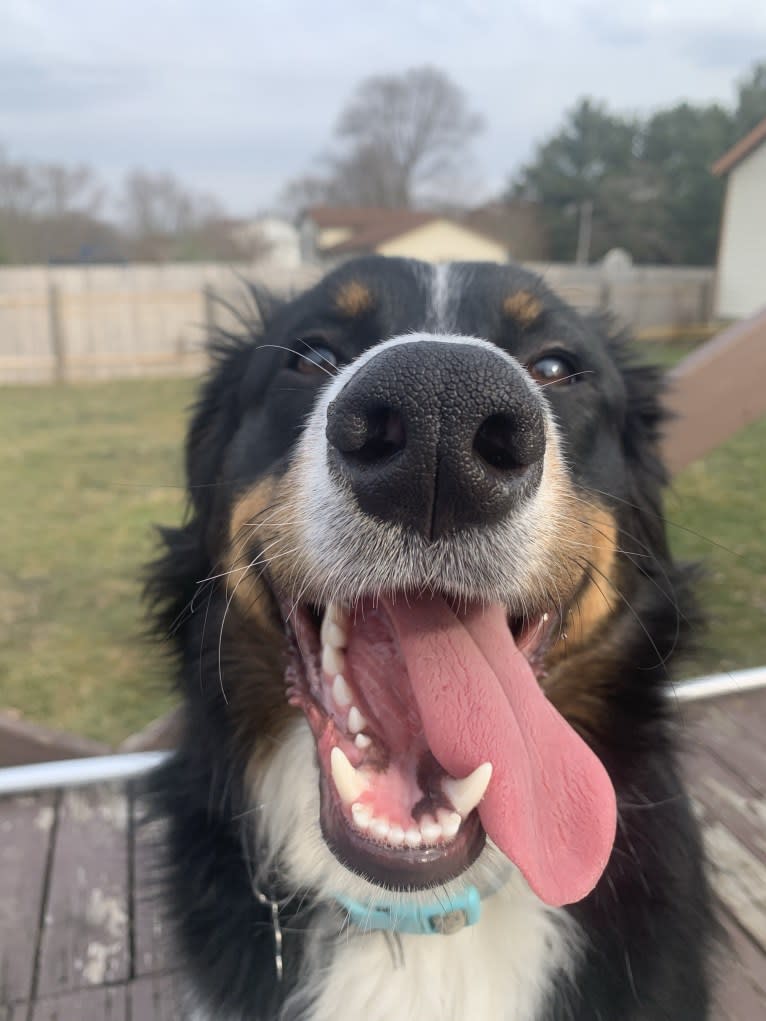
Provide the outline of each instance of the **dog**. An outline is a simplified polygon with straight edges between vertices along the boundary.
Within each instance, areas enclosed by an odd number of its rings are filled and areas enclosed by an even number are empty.
[[[578,314],[533,274],[515,265],[425,263],[372,256],[346,262],[292,301],[257,294],[258,316],[244,317],[241,334],[213,338],[213,365],[194,409],[186,445],[189,512],[183,525],[162,531],[164,549],[151,571],[149,594],[158,629],[172,635],[183,707],[181,741],[169,762],[152,779],[149,793],[166,823],[167,903],[177,936],[189,1016],[202,1021],[405,1019],[509,1021],[700,1021],[707,1016],[710,909],[699,837],[677,767],[669,668],[695,629],[691,575],[670,556],[662,514],[662,380],[602,318]]]

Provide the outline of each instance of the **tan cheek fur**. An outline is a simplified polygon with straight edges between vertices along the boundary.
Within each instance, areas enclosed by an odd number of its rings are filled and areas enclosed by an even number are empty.
[[[226,570],[233,572],[229,577],[229,591],[232,603],[226,624],[228,657],[223,666],[223,682],[237,741],[250,761],[270,754],[291,721],[299,712],[287,703],[285,689],[284,635],[280,622],[275,618],[272,599],[257,567],[249,567],[254,544],[262,549],[274,541],[281,530],[275,525],[280,512],[274,505],[274,496],[279,483],[271,476],[257,482],[237,501],[231,513],[228,549],[224,559]],[[226,675],[236,675],[236,684],[226,685]]]
[[[607,712],[607,695],[612,683],[609,670],[613,657],[610,653],[610,639],[603,627],[613,614],[619,603],[617,572],[617,525],[612,515],[604,508],[578,500],[577,514],[585,524],[585,536],[578,541],[586,543],[579,558],[589,573],[582,590],[574,600],[562,629],[563,635],[551,650],[547,659],[548,672],[542,684],[550,701],[567,720],[584,734],[597,732],[604,724]]]

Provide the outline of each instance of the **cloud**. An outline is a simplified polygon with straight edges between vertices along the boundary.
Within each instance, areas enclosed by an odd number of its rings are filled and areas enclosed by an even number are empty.
[[[730,100],[734,81],[766,48],[766,5],[759,0],[732,0],[728,6],[689,0],[606,7],[591,0],[380,0],[374,5],[350,5],[344,0],[221,0],[211,5],[208,0],[120,0],[98,5],[89,0],[5,0],[0,45],[0,142],[21,158],[90,162],[113,182],[133,166],[171,170],[195,186],[216,191],[233,210],[242,211],[269,204],[287,178],[310,168],[316,155],[327,147],[338,112],[357,81],[366,75],[429,63],[444,68],[464,89],[473,107],[485,114],[488,130],[477,142],[475,175],[486,193],[501,186],[512,169],[530,156],[536,143],[556,128],[565,109],[585,94],[603,98],[615,109],[644,111],[678,101]]]

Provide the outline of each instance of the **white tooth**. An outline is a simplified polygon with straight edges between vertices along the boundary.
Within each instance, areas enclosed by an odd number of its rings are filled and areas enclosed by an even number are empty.
[[[380,839],[385,839],[389,836],[390,829],[388,820],[384,818],[374,818],[371,823],[370,829],[373,834]]]
[[[400,846],[404,843],[405,835],[403,828],[397,825],[393,825],[389,830],[387,839],[390,844],[394,846]]]
[[[341,673],[336,673],[332,687],[333,698],[338,706],[343,707],[350,705],[353,697],[352,693],[345,679]]]
[[[359,732],[355,737],[354,742],[355,746],[361,750],[365,750],[372,744],[372,739],[367,735]]]
[[[437,821],[441,826],[444,836],[448,840],[453,839],[456,835],[462,822],[461,816],[456,812],[451,812],[441,807],[437,812]]]
[[[404,835],[404,838],[407,845],[412,848],[417,848],[421,846],[422,837],[420,831],[416,828],[412,827],[407,829]]]
[[[420,830],[423,842],[427,844],[432,844],[438,842],[442,836],[442,827],[429,815],[425,815],[421,818],[420,825]]]
[[[478,805],[485,793],[492,775],[492,763],[485,762],[474,770],[470,775],[462,779],[447,778],[442,784],[443,789],[455,810],[464,818]]]
[[[369,828],[372,818],[372,812],[370,808],[356,801],[351,807],[352,816],[355,824],[358,828],[364,830]]]
[[[353,804],[367,788],[365,780],[352,765],[347,757],[340,747],[336,746],[331,750],[331,770],[334,783],[342,800],[346,804]]]
[[[367,726],[367,721],[356,706],[351,706],[348,716],[348,728],[351,733],[356,734],[363,730]]]
[[[344,627],[346,620],[346,613],[338,604],[330,603],[327,607],[325,612],[324,619],[341,626]]]
[[[345,657],[341,650],[336,649],[329,645],[325,644],[322,648],[322,668],[325,674],[331,677],[342,673],[345,668]]]
[[[323,645],[329,645],[334,648],[339,649],[345,649],[347,642],[347,636],[345,630],[338,624],[329,619],[325,616],[320,629],[320,637]]]
[[[545,612],[542,617],[543,622],[547,622],[549,620],[549,616],[548,612]]]

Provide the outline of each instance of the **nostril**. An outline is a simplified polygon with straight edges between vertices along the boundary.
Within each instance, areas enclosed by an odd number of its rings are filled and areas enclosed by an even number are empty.
[[[346,460],[364,464],[372,464],[387,459],[403,449],[406,443],[406,436],[403,416],[397,409],[384,405],[370,407],[362,411],[349,414],[328,416],[327,437],[331,444],[343,455]]]
[[[518,423],[511,416],[501,413],[496,413],[485,419],[474,436],[473,450],[489,466],[501,472],[509,472],[525,468],[529,462],[520,454],[518,439]]]
[[[389,407],[381,407],[369,411],[367,415],[367,437],[362,446],[353,455],[357,461],[367,464],[385,460],[405,448],[406,441],[404,422],[401,412]]]

